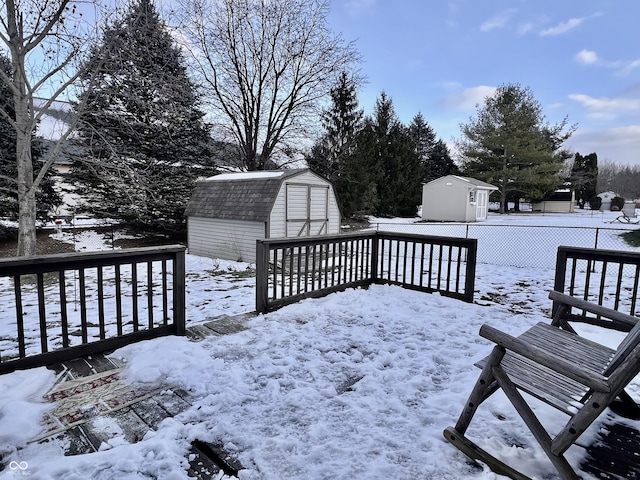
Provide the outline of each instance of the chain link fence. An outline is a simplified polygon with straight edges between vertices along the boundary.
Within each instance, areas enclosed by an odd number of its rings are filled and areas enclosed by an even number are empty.
[[[606,227],[554,226],[472,224],[460,223],[380,223],[371,226],[378,231],[384,231],[464,238],[474,238],[478,240],[478,263],[520,267],[554,268],[557,248],[562,245],[568,246],[629,251],[640,251],[640,247],[631,247],[624,239],[622,235],[640,227],[637,226],[624,228]],[[122,224],[77,225],[72,223],[64,223],[52,228],[43,228],[38,231],[38,254],[67,253],[77,251],[94,251],[180,243],[186,244],[186,233],[179,236],[171,236],[134,231]],[[10,257],[15,255],[15,239],[0,246],[0,257]]]
[[[504,225],[449,223],[419,223],[376,223],[375,228],[379,231],[385,231],[465,238],[474,238],[478,240],[478,251],[477,262],[482,263],[518,267],[554,268],[558,245],[615,250],[631,251],[640,249],[629,245],[624,239],[622,235],[629,232],[630,228],[555,226],[513,225]]]

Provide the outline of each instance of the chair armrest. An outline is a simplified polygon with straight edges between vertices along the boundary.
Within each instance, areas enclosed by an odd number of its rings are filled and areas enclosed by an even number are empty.
[[[626,326],[629,330],[639,322],[640,318],[620,312],[616,310],[592,303],[579,298],[575,297],[556,291],[550,291],[549,298],[555,303],[577,308],[611,320]]]
[[[570,362],[553,352],[531,345],[517,337],[514,337],[495,328],[485,324],[480,328],[480,335],[511,352],[516,353],[537,363],[585,385],[596,391],[605,392],[610,392],[610,387],[607,378],[599,373],[587,369],[575,363]]]

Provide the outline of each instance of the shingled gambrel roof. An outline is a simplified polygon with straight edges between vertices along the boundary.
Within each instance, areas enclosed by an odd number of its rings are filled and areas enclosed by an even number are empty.
[[[289,170],[232,173],[218,175],[198,182],[185,210],[184,216],[190,216],[251,221],[268,221],[271,210],[284,180],[308,171],[308,169],[293,169]]]

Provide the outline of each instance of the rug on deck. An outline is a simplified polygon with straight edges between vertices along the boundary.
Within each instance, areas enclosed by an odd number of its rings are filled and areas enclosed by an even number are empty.
[[[163,386],[131,385],[123,383],[120,378],[121,368],[83,377],[62,381],[46,394],[44,398],[56,406],[43,417],[43,430],[38,439],[40,440],[86,422],[96,417],[124,408],[149,397],[162,390]]]

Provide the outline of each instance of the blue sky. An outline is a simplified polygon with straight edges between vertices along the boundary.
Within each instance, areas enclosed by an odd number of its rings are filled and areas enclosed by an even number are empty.
[[[421,112],[440,138],[450,144],[460,136],[460,125],[476,114],[476,107],[500,85],[514,82],[530,88],[541,104],[548,123],[556,124],[567,116],[570,124],[577,124],[578,129],[565,146],[582,154],[597,153],[599,162],[613,161],[619,164],[640,165],[640,2],[636,0],[501,0],[491,1],[469,0],[333,0],[329,19],[331,27],[348,41],[354,41],[364,60],[360,71],[368,80],[358,91],[360,104],[367,114],[371,114],[376,99],[383,90],[393,99],[396,112],[403,123],[408,124],[416,113]]]

